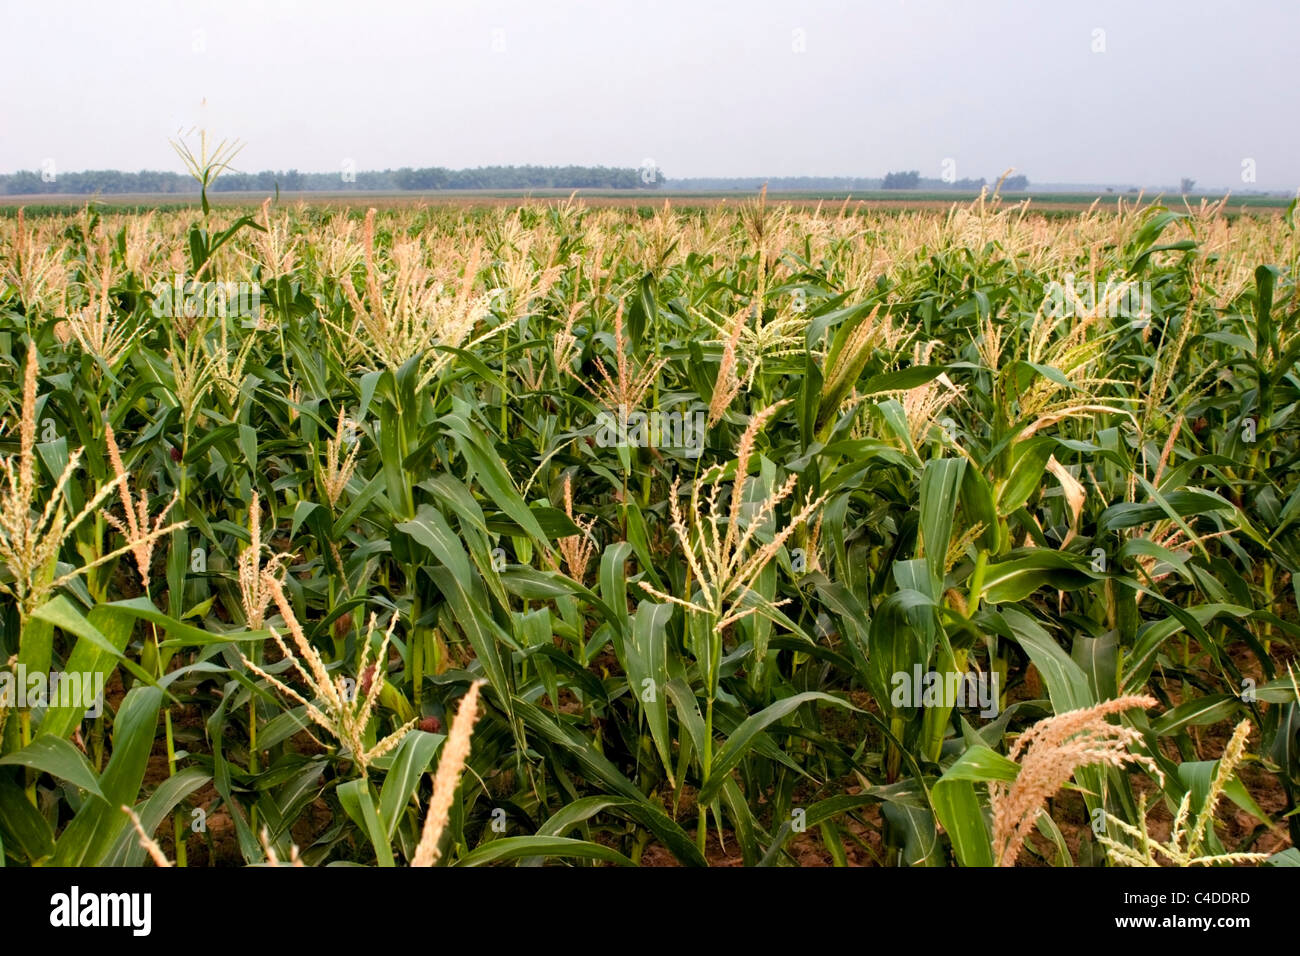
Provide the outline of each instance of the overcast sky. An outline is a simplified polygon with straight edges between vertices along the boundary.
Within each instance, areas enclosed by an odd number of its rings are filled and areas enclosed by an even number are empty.
[[[246,143],[237,168],[333,171],[350,159],[357,169],[512,164],[637,166],[651,158],[669,176],[880,175],[893,168],[938,177],[950,158],[955,176],[995,178],[1009,166],[1040,182],[1172,184],[1187,175],[1205,187],[1293,189],[1300,185],[1300,4],[1295,0],[1074,2],[1026,0],[669,0],[489,0],[485,2],[330,0],[106,3],[101,0],[0,0],[4,82],[0,84],[0,172],[39,168],[52,158],[56,169],[182,169],[166,139],[195,124]],[[1254,160],[1255,183],[1242,181],[1246,161]]]

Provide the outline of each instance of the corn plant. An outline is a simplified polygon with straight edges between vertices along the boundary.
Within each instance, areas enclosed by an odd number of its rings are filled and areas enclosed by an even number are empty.
[[[1300,533],[1295,220],[1137,202],[1050,218],[988,196],[944,212],[807,208],[767,201],[652,211],[571,201],[482,207],[212,206],[206,192],[238,147],[178,146],[203,190],[198,208],[134,214],[96,206],[0,219],[0,843],[5,861],[25,865],[636,865],[792,865],[811,856],[835,865],[1249,865],[1294,862],[1300,828],[1300,707],[1294,675]],[[1175,825],[1167,841],[1152,835],[1162,813]]]

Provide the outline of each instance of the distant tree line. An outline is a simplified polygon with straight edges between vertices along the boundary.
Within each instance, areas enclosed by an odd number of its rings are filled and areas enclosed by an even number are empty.
[[[361,191],[537,189],[659,189],[665,182],[661,171],[630,168],[587,167],[495,166],[458,170],[437,167],[371,171],[308,173],[293,170],[250,173],[226,172],[212,186],[211,192],[233,191],[270,192],[278,188],[283,191]],[[159,171],[123,172],[112,169],[59,173],[47,182],[38,171],[25,171],[0,175],[0,195],[38,194],[197,193],[199,185],[187,175]]]
[[[26,171],[0,175],[0,193],[9,195],[55,193],[198,193],[198,184],[188,176],[169,172],[149,171],[130,173],[113,170],[92,170],[80,172],[61,173],[47,181],[38,172]]]
[[[882,181],[880,189],[978,191],[988,184],[983,177],[948,180],[940,178],[922,178],[917,170],[907,171],[889,172]],[[1028,187],[1029,181],[1026,175],[1015,175],[1007,178],[1002,184],[1002,190],[1009,192],[1023,191]]]
[[[210,192],[316,191],[412,191],[552,189],[664,189],[694,191],[757,190],[765,183],[772,192],[857,192],[898,189],[976,192],[987,184],[984,178],[949,181],[938,178],[922,178],[917,170],[892,172],[883,177],[699,177],[668,180],[658,169],[595,167],[494,166],[456,170],[438,167],[311,173],[294,170],[250,173],[228,172],[219,177]],[[0,175],[0,195],[51,194],[195,194],[199,187],[188,175],[159,171],[123,172],[112,169],[59,173],[47,182],[37,170]],[[1029,184],[1025,175],[1010,176],[1001,187],[1008,192],[1023,191]]]

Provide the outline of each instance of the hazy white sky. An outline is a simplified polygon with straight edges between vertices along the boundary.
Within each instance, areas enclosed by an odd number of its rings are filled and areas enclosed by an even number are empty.
[[[50,158],[58,169],[181,169],[165,140],[196,123],[247,143],[237,168],[329,171],[350,158],[358,168],[515,164],[636,166],[651,158],[670,176],[878,175],[897,168],[939,177],[944,159],[954,160],[956,177],[994,177],[1011,165],[1038,182],[1174,183],[1188,175],[1205,187],[1289,189],[1300,186],[1300,4],[1295,0],[1066,2],[1062,0],[667,0],[490,0],[480,3],[314,0],[107,3],[96,0],[0,0],[0,45],[5,59],[0,87],[0,172],[38,168]],[[1242,163],[1253,159],[1258,181],[1242,183]]]

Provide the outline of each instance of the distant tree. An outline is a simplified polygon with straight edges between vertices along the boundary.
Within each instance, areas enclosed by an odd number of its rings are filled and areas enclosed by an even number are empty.
[[[1195,185],[1195,180],[1187,177],[1182,177],[1180,185],[1180,192],[1185,195],[1191,193]]]
[[[1007,178],[1002,185],[1002,191],[1015,192],[1025,191],[1030,183],[1026,175],[1016,175]]]
[[[921,176],[918,170],[900,172],[889,172],[884,178],[881,189],[916,189]]]

